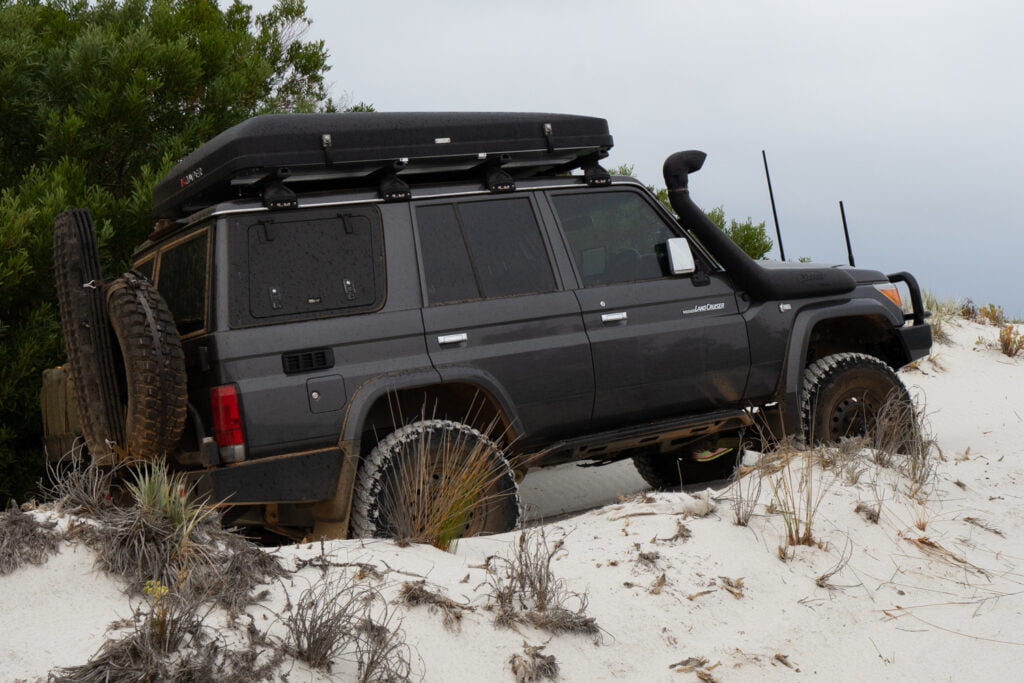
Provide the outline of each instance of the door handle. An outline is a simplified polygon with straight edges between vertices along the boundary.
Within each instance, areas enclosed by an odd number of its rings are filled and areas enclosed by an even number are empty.
[[[448,345],[467,342],[469,336],[465,333],[455,333],[457,334],[441,335],[437,337],[438,343],[441,345]]]
[[[601,315],[601,319],[603,323],[619,322],[627,320],[628,316],[628,312],[622,311],[624,312],[605,313]]]

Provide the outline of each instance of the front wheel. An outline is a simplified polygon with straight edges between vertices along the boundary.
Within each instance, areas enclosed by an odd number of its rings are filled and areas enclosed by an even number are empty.
[[[913,404],[908,392],[899,378],[887,364],[874,356],[858,353],[841,353],[824,357],[810,364],[804,371],[801,404],[801,425],[804,434],[810,444],[834,443],[845,437],[873,437],[877,432],[880,413],[887,402],[897,402],[913,416]]]
[[[445,549],[458,538],[488,533],[499,533],[515,529],[520,515],[518,488],[513,471],[500,446],[477,430],[465,424],[444,420],[423,420],[401,427],[380,441],[362,463],[356,482],[351,524],[353,536],[394,538],[434,544]]]

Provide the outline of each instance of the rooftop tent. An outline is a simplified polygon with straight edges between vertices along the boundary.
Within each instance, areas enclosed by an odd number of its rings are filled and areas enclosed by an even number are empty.
[[[265,187],[278,182],[297,192],[344,187],[374,187],[389,177],[408,182],[436,179],[477,178],[491,186],[499,178],[514,179],[562,173],[597,163],[613,145],[606,119],[562,114],[528,113],[358,113],[345,113],[265,115],[246,120],[211,139],[179,162],[154,188],[154,214],[159,218],[179,219],[208,205],[238,197],[261,195]]]

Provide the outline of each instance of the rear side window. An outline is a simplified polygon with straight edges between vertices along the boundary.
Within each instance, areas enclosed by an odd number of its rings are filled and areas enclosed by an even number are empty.
[[[463,202],[417,207],[416,216],[428,303],[435,304],[554,291],[556,285],[548,253],[529,198]]]
[[[207,291],[207,281],[209,246],[209,231],[204,229],[191,236],[162,248],[157,275],[157,287],[172,313],[179,332],[182,336],[205,329],[208,306]],[[152,271],[152,260],[148,268]]]
[[[236,326],[350,314],[374,310],[384,302],[384,269],[382,236],[379,216],[373,207],[315,213],[308,211],[264,215],[258,218],[232,220],[230,241],[232,326]]]

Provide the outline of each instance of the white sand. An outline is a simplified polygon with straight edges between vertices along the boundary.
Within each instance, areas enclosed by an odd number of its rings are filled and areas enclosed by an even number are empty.
[[[423,546],[400,548],[389,542],[342,541],[325,544],[328,557],[337,563],[370,562],[384,574],[372,583],[393,601],[402,583],[420,577],[452,599],[478,607],[464,616],[458,633],[443,629],[441,615],[422,607],[389,606],[418,656],[416,672],[428,681],[514,680],[507,661],[527,643],[556,656],[563,681],[697,681],[696,673],[680,672],[670,666],[691,657],[706,658],[705,671],[720,681],[787,680],[811,676],[825,680],[1021,680],[1024,657],[1024,358],[1008,359],[992,346],[997,329],[960,321],[951,346],[935,345],[933,359],[903,373],[904,382],[926,400],[933,430],[944,455],[923,506],[905,496],[906,483],[891,470],[869,466],[854,484],[830,472],[816,475],[813,486],[824,495],[811,529],[818,546],[798,546],[784,563],[777,552],[786,531],[781,516],[766,510],[772,494],[766,483],[749,527],[733,525],[732,490],[715,491],[703,501],[684,493],[659,493],[644,501],[612,505],[546,527],[549,539],[564,539],[564,549],[552,565],[571,589],[589,594],[589,611],[603,630],[601,636],[553,635],[531,628],[497,629],[487,603],[486,556],[508,553],[517,534],[463,540],[454,555]],[[108,624],[131,613],[119,582],[94,570],[89,550],[66,543],[62,554],[40,567],[24,567],[0,579],[0,680],[43,678],[55,666],[84,663],[103,641]],[[266,606],[251,609],[258,627],[281,637],[286,590],[293,600],[320,576],[319,570],[309,567],[272,586]],[[282,671],[292,680],[351,680],[353,665],[341,662],[330,675],[290,661]],[[284,566],[320,555],[320,544],[282,548]],[[882,503],[878,525],[854,511],[855,505]],[[681,522],[693,536],[673,539]],[[835,574],[818,586],[817,578],[837,567]],[[742,579],[742,591],[725,589]]]

